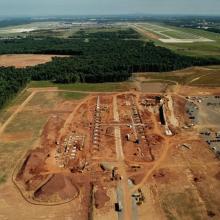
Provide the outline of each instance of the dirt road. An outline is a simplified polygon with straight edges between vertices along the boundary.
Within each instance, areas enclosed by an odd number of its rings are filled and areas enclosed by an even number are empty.
[[[116,125],[115,128],[115,141],[117,157],[118,165],[118,170],[121,175],[122,179],[122,180],[119,181],[118,186],[122,191],[122,200],[124,201],[121,201],[123,205],[122,215],[124,220],[131,220],[132,207],[131,206],[131,198],[129,192],[128,179],[126,170],[126,166],[124,160],[124,155],[123,150],[121,137],[121,133],[120,126]],[[113,99],[113,110],[114,120],[115,122],[119,122],[120,121],[117,103],[117,96],[114,96]]]
[[[166,136],[160,135],[163,136],[165,141],[163,145],[163,151],[161,157],[156,161],[151,169],[147,170],[146,169],[146,174],[140,183],[134,186],[130,191],[131,195],[144,185],[148,179],[152,174],[160,165],[166,157],[169,149],[170,144]],[[155,126],[154,131],[156,132],[154,133],[160,134],[157,120],[155,116],[153,116],[152,119],[153,123]]]
[[[59,143],[61,139],[64,135],[65,133],[66,135],[67,131],[73,120],[76,115],[76,113],[83,103],[87,102],[91,97],[89,96],[87,97],[85,97],[77,106],[71,113],[68,117],[64,124],[64,125],[60,131],[60,132],[59,136],[57,140]]]
[[[2,135],[8,125],[9,125],[19,112],[21,112],[25,106],[29,103],[36,93],[34,90],[20,106],[18,106],[18,107],[15,111],[4,123],[1,127],[0,130],[0,136]]]
[[[167,95],[168,101],[168,107],[170,111],[170,120],[171,124],[175,127],[178,127],[179,125],[179,123],[175,116],[174,112],[173,101],[172,96],[171,95]]]

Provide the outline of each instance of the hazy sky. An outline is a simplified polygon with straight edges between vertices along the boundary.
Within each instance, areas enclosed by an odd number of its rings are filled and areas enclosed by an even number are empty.
[[[220,15],[220,0],[0,0],[0,16],[32,15],[77,15],[110,14],[128,14],[132,13],[157,14],[211,14]]]

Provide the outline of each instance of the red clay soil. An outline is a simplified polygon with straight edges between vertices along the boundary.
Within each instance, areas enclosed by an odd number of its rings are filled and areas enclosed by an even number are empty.
[[[156,182],[161,183],[168,184],[173,182],[177,180],[178,178],[178,176],[173,172],[172,172],[168,169],[160,169],[156,171],[155,171],[152,176],[153,178]]]
[[[50,147],[48,146],[54,147],[55,141],[58,136],[59,131],[62,126],[63,126],[64,122],[65,121],[61,118],[57,116],[53,117],[51,117],[46,124],[43,131],[41,138],[41,142],[44,147]]]
[[[147,136],[146,140],[148,145],[151,146],[153,146],[161,143],[165,140],[164,139],[163,137],[156,134],[151,134],[153,135]]]
[[[58,200],[67,200],[76,197],[78,194],[78,190],[72,181],[71,178],[62,174],[54,174],[50,180],[34,193],[35,198],[42,201],[51,201],[55,199]]]
[[[100,186],[94,194],[95,204],[95,205],[97,209],[99,209],[105,206],[105,203],[109,201],[111,199],[107,196],[106,192],[107,191],[102,188]]]
[[[138,184],[141,182],[146,174],[144,173],[141,173],[131,176],[130,180],[131,179],[133,183],[133,184],[137,185]]]
[[[21,180],[24,182],[22,183],[27,183],[33,176],[38,175],[43,171],[45,171],[43,167],[46,159],[48,155],[48,151],[46,149],[38,148],[36,149],[31,151],[26,158],[17,176],[17,180]]]
[[[27,191],[32,191],[36,189],[41,183],[47,179],[48,175],[36,175],[32,177],[32,178],[25,182],[25,186]]]
[[[181,123],[186,124],[190,122],[186,113],[186,108],[185,108],[187,101],[185,99],[175,96],[173,96],[173,101],[174,113],[177,118],[178,118],[179,123]]]
[[[220,170],[215,176],[216,179],[219,180],[220,180]]]
[[[22,182],[27,190],[35,190],[47,177],[47,175],[43,175],[42,172],[46,172],[47,171],[44,166],[45,164],[46,159],[50,156],[50,147],[54,147],[56,138],[54,138],[58,136],[59,129],[62,127],[64,120],[59,117],[51,117],[46,124],[43,131],[41,138],[41,142],[42,148],[37,148],[28,152],[25,160],[17,176],[16,180]]]

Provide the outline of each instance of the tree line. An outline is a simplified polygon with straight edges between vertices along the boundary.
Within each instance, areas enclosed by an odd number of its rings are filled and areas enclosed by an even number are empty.
[[[184,68],[195,65],[199,66],[212,64],[220,64],[220,61],[214,59],[190,57],[177,54],[166,48],[156,46],[151,42],[145,42],[140,39],[138,34],[132,29],[115,32],[110,31],[91,33],[83,31],[78,32],[76,37],[65,39],[42,37],[28,37],[24,39],[1,40],[0,47],[0,54],[22,54],[26,53],[39,54],[54,54],[71,55],[68,57],[60,58],[56,57],[49,63],[38,65],[34,67],[28,67],[24,69],[8,68],[0,68],[0,90],[1,94],[0,101],[0,108],[14,94],[30,80],[49,80],[58,83],[66,83],[83,82],[91,83],[114,82],[127,80],[133,72],[155,72],[170,71]]]

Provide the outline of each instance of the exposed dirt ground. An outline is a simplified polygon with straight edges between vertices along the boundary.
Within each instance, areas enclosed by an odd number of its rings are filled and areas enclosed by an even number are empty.
[[[46,63],[51,61],[53,57],[64,57],[66,56],[56,55],[38,55],[22,54],[16,55],[12,54],[14,55],[0,55],[0,66],[9,67],[9,66],[13,66],[17,68],[23,68],[29,66],[34,66],[40,64]]]
[[[14,185],[10,179],[4,184],[0,186],[0,219],[14,219],[10,210],[18,206],[16,213],[17,219],[87,219],[92,217],[96,219],[193,219],[219,219],[220,215],[219,205],[220,197],[219,189],[220,185],[220,162],[208,147],[206,142],[201,138],[196,128],[184,128],[190,121],[186,114],[186,107],[187,98],[190,94],[199,95],[220,94],[219,89],[202,89],[199,91],[186,86],[168,93],[155,94],[134,91],[122,93],[92,93],[80,101],[56,101],[53,108],[45,101],[43,109],[39,109],[38,91],[34,91],[13,115],[1,130],[3,141],[16,141],[16,137],[24,141],[27,137],[22,133],[6,134],[5,130],[19,112],[33,110],[39,112],[49,112],[48,120],[41,129],[39,136],[35,142],[17,163],[13,177]],[[119,201],[122,205],[122,212],[115,212],[115,205]],[[166,117],[163,125],[161,106]],[[39,91],[43,93],[50,93],[50,98],[55,91]],[[166,132],[169,128],[173,135]],[[168,101],[172,97],[172,106]],[[176,120],[179,123],[171,123]]]

